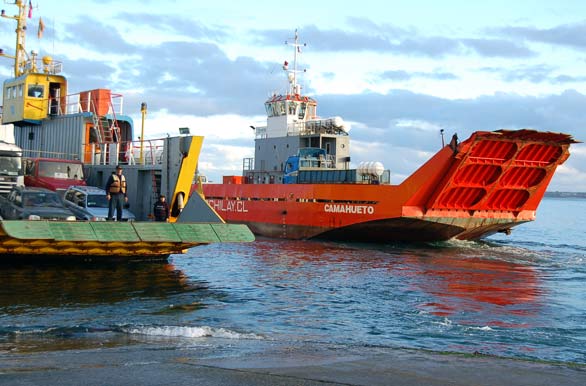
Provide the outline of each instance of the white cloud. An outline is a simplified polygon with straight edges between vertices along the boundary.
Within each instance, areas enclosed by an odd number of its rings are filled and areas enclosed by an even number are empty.
[[[174,135],[178,134],[178,129],[182,127],[189,127],[191,134],[204,136],[206,142],[215,143],[222,140],[228,140],[232,141],[241,139],[250,140],[252,148],[254,138],[252,129],[249,127],[266,118],[257,116],[253,117],[241,116],[232,114],[203,117],[188,115],[183,115],[169,114],[166,110],[162,110],[147,114],[145,121],[145,138],[161,138],[170,135]],[[135,136],[140,136],[140,117],[134,117],[135,123]]]
[[[573,48],[581,42],[578,34],[553,35],[549,32],[579,28],[583,22],[580,2],[565,2],[554,11],[520,2],[475,3],[463,9],[458,2],[426,4],[428,12],[421,13],[421,1],[395,4],[392,15],[381,11],[387,3],[371,0],[339,6],[332,1],[314,2],[299,0],[297,7],[311,10],[299,25],[288,24],[282,17],[282,9],[266,1],[244,2],[221,0],[206,8],[186,0],[173,1],[173,7],[161,7],[159,2],[130,0],[106,8],[102,2],[86,1],[83,8],[71,0],[64,0],[36,10],[31,26],[40,14],[47,23],[46,40],[28,39],[29,48],[51,53],[55,60],[63,61],[69,80],[69,91],[98,87],[109,88],[126,96],[126,111],[135,121],[135,138],[141,132],[140,102],[145,99],[151,108],[145,120],[145,138],[155,138],[178,133],[179,127],[189,127],[192,133],[205,136],[200,166],[215,173],[240,174],[242,157],[252,157],[254,137],[250,126],[265,125],[261,99],[273,90],[281,90],[279,67],[284,59],[291,60],[292,50],[283,44],[298,27],[306,46],[301,57],[301,67],[309,69],[303,80],[307,92],[324,102],[318,112],[326,117],[339,115],[352,123],[352,163],[378,159],[399,178],[409,175],[440,147],[440,129],[446,129],[446,142],[455,131],[463,141],[473,130],[494,130],[504,127],[560,131],[582,136],[586,82],[581,81],[582,50]],[[573,144],[570,158],[552,180],[551,189],[586,190],[586,147]],[[14,28],[7,19],[0,23],[0,37],[3,42],[14,42]],[[0,60],[0,76],[10,77],[10,60]],[[9,45],[2,47],[8,55],[12,49]],[[381,77],[385,73],[405,76]],[[6,7],[9,15],[15,7]]]

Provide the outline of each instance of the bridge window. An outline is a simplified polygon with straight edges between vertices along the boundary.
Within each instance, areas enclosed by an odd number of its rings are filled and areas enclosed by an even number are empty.
[[[265,106],[266,112],[268,117],[270,117],[274,116],[273,106],[274,105],[270,103],[266,103]]]
[[[279,102],[277,102],[277,112],[276,110],[277,115],[285,115],[286,113],[285,106],[285,102],[281,101]]]
[[[316,115],[316,106],[314,105],[310,105],[309,104],[308,109],[309,118],[314,118]]]
[[[306,104],[307,103],[301,103],[300,105],[298,117],[299,119],[303,119],[305,118]]]
[[[45,86],[36,84],[34,85],[29,85],[28,90],[28,96],[30,97],[39,98],[43,98],[44,92],[44,87]]]

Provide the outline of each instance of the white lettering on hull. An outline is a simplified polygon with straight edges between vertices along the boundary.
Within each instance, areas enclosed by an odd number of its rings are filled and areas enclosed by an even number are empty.
[[[330,213],[335,213],[358,214],[367,214],[371,215],[374,214],[374,206],[362,205],[340,204],[324,204],[324,211]]]
[[[241,201],[219,200],[209,199],[208,202],[211,207],[217,212],[232,212],[245,213],[249,211],[246,208],[245,202]]]

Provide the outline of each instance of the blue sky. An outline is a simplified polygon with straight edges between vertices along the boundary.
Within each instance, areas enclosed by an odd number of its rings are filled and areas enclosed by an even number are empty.
[[[301,82],[305,93],[319,100],[318,113],[323,117],[340,116],[350,123],[352,161],[381,161],[391,172],[392,182],[399,183],[438,150],[441,144],[440,128],[450,137],[455,132],[462,140],[477,130],[530,128],[573,134],[578,140],[586,140],[586,1],[497,1],[483,2],[457,1],[299,1],[293,2],[221,0],[210,2],[174,1],[37,1],[29,25],[28,47],[63,62],[71,93],[94,88],[109,88],[124,95],[125,113],[135,118],[139,136],[140,102],[148,102],[149,110],[145,126],[146,137],[160,137],[185,126],[206,137],[199,170],[217,182],[224,174],[241,174],[242,157],[253,157],[253,135],[249,125],[264,125],[264,102],[270,93],[284,91],[286,82],[280,67],[284,60],[291,61],[292,49],[283,43],[299,29],[301,41],[306,43],[299,65],[308,70]],[[572,156],[558,171],[549,190],[586,191],[586,146],[581,143],[572,147]],[[0,19],[1,47],[10,54],[14,49],[14,22]],[[44,39],[36,39],[36,26],[41,15],[46,25]],[[11,72],[11,61],[4,59],[0,61],[0,75],[7,77]],[[3,4],[8,14],[14,14],[16,7]]]

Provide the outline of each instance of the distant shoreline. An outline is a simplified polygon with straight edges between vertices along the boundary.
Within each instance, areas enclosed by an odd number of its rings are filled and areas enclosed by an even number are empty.
[[[555,198],[582,198],[586,199],[586,192],[558,192],[556,191],[552,192],[546,191],[544,197]]]

